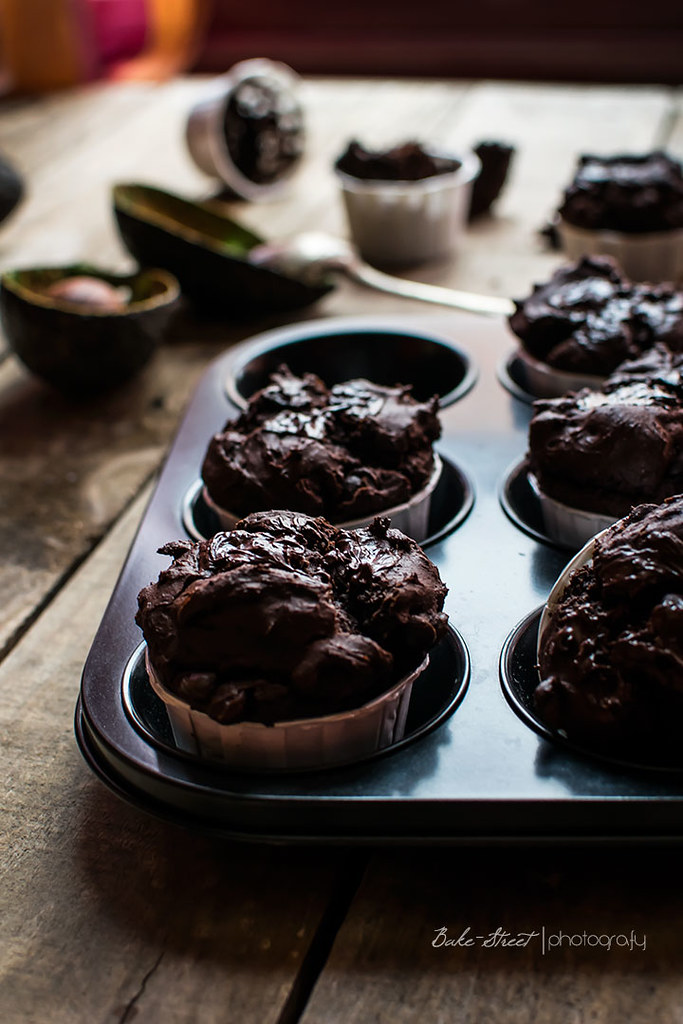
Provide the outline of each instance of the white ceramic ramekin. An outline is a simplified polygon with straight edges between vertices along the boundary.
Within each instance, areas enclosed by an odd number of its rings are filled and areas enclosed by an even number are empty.
[[[260,78],[270,82],[275,86],[292,94],[296,91],[299,80],[293,70],[286,65],[263,58],[257,58],[236,63],[226,74],[215,79],[209,89],[208,95],[191,109],[186,126],[186,139],[189,151],[197,166],[210,176],[219,178],[235,195],[252,201],[278,198],[283,192],[299,162],[294,163],[273,182],[259,183],[247,178],[234,164],[227,144],[224,127],[225,112],[231,94],[240,83],[249,78]]]
[[[552,398],[559,397],[571,391],[576,391],[586,387],[597,390],[605,380],[606,376],[579,374],[557,369],[532,357],[521,347],[516,354],[522,368],[525,390],[539,398]]]
[[[633,280],[650,282],[679,281],[683,279],[683,229],[642,234],[630,234],[605,230],[590,230],[577,227],[559,217],[557,227],[563,250],[572,260],[587,255],[608,255],[614,257],[625,274]]]
[[[616,521],[620,517],[591,512],[568,506],[550,497],[543,492],[536,477],[531,471],[526,474],[529,484],[540,504],[545,529],[549,537],[568,547],[581,548],[590,540]]]
[[[162,686],[155,674],[146,649],[146,665],[150,684],[166,708],[176,744],[184,752],[221,763],[230,768],[250,770],[296,770],[322,768],[360,760],[396,743],[403,738],[413,683],[428,665],[429,656],[412,672],[404,677],[388,691],[359,708],[318,718],[302,719],[266,725],[257,722],[219,723],[203,712],[194,710],[186,703]]]
[[[455,171],[414,181],[384,181],[360,179],[337,170],[336,174],[341,188],[352,239],[362,256],[369,262],[385,266],[418,264],[450,255],[456,252],[466,226],[472,183],[480,172],[481,164],[475,153],[468,151],[464,153],[442,154],[460,161],[460,167]]]
[[[429,534],[429,516],[432,497],[440,479],[443,467],[439,456],[434,454],[434,468],[428,484],[413,496],[409,501],[385,510],[380,510],[368,516],[353,520],[333,524],[337,527],[348,530],[366,527],[378,516],[386,516],[390,518],[392,527],[399,530],[420,544]],[[212,500],[205,486],[202,491],[202,498],[217,518],[222,530],[231,530],[244,515],[237,515],[223,509]]]

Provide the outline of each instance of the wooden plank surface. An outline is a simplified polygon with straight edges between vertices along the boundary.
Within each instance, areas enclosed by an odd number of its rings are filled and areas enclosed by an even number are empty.
[[[259,848],[213,841],[155,820],[115,799],[86,769],[75,746],[72,723],[81,670],[92,638],[147,498],[146,491],[0,667],[0,775],[5,783],[0,803],[0,1015],[3,1024],[68,1024],[133,1020],[176,1024],[278,1021],[325,910],[348,872],[339,853]]]
[[[256,850],[208,840],[153,820],[112,798],[79,760],[70,725],[82,664],[142,510],[147,483],[158,467],[196,380],[211,357],[238,339],[282,321],[275,317],[237,324],[199,322],[185,309],[169,342],[140,377],[102,401],[71,404],[38,383],[10,356],[0,367],[0,652],[0,769],[7,783],[0,807],[0,1018],[10,1024],[106,1021],[294,1021],[335,926],[329,912],[340,892],[351,892],[363,855],[348,874],[337,851]],[[680,1020],[680,904],[672,855],[426,852],[378,853],[304,1014],[305,1024],[344,1021],[568,1021]],[[416,136],[461,146],[487,137],[506,138],[519,149],[511,180],[495,214],[470,229],[459,258],[415,271],[413,277],[503,295],[519,294],[562,259],[543,248],[536,233],[571,174],[575,156],[584,149],[638,149],[666,142],[683,154],[679,94],[663,89],[311,80],[303,86],[309,121],[309,157],[290,198],[263,206],[229,205],[235,214],[270,238],[314,228],[343,233],[346,226],[329,163],[353,134],[376,143]],[[84,258],[127,266],[108,209],[111,182],[133,177],[201,196],[214,187],[189,161],[181,134],[187,110],[206,84],[190,80],[154,86],[103,87],[0,108],[0,146],[28,176],[30,198],[0,233],[1,268]],[[537,949],[436,951],[429,943],[441,924],[456,932],[461,921],[482,929],[537,927],[646,930],[653,938],[644,955],[615,953],[608,958],[571,950],[541,959]],[[302,315],[416,312],[419,306],[343,283],[322,305]]]
[[[481,1024],[484,1020],[504,1024],[621,1024],[681,1024],[683,1000],[683,896],[680,885],[680,853],[675,850],[597,850],[536,848],[521,849],[398,851],[375,856],[302,1019],[302,1024],[404,1024],[418,1020],[436,1024]]]

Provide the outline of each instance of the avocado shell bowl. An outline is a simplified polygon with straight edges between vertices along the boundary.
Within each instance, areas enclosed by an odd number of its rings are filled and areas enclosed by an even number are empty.
[[[177,277],[183,291],[198,307],[222,316],[246,316],[257,313],[290,311],[307,306],[323,297],[333,287],[331,282],[312,286],[295,278],[249,262],[248,255],[251,249],[264,243],[264,239],[221,213],[211,201],[195,202],[153,187],[134,184],[118,184],[113,189],[114,213],[121,236],[128,250],[142,266],[163,266]]]
[[[128,379],[144,366],[161,340],[179,298],[179,284],[166,270],[148,270],[128,275],[112,274],[86,264],[72,266],[24,269],[5,272],[0,279],[0,317],[7,343],[28,369],[64,393],[83,395],[104,391]]]

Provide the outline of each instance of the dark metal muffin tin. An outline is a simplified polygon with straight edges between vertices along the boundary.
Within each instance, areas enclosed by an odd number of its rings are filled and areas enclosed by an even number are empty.
[[[528,698],[534,683],[538,611],[570,555],[543,538],[519,477],[510,472],[524,455],[530,407],[505,392],[498,375],[515,343],[502,322],[461,314],[390,319],[328,319],[273,331],[236,347],[213,363],[202,379],[173,446],[94,641],[84,670],[75,729],[83,754],[95,772],[120,796],[153,812],[200,829],[243,838],[316,842],[646,841],[683,839],[683,773],[652,770],[633,763],[610,763],[573,749],[533,721]],[[139,655],[141,635],[134,621],[137,593],[169,563],[156,549],[166,541],[189,535],[184,524],[208,439],[265,380],[269,372],[285,361],[296,371],[313,370],[329,383],[363,375],[382,383],[414,383],[417,396],[443,395],[443,437],[436,445],[447,467],[447,479],[433,511],[434,536],[424,544],[449,588],[446,606],[453,628],[414,691],[406,739],[387,752],[352,766],[293,774],[236,773],[182,754],[175,748],[164,709],[149,689]],[[200,533],[212,525],[200,516]]]

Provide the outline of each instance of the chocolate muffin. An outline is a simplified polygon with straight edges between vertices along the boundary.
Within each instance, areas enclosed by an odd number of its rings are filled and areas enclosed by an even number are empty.
[[[606,752],[616,748],[627,758],[643,747],[655,748],[660,756],[669,746],[680,762],[680,740],[683,711],[683,498],[679,494],[660,505],[642,504],[596,539],[591,561],[571,573],[556,606],[552,607],[539,644],[540,682],[534,693],[539,716],[552,728],[564,731],[569,738]]]
[[[576,262],[559,268],[546,283],[534,285],[531,295],[515,302],[516,309],[509,319],[510,327],[520,340],[524,349],[534,358],[558,370],[600,376],[608,375],[626,360],[637,358],[659,341],[675,351],[683,351],[683,292],[672,285],[635,284],[623,275],[613,260],[607,257],[582,257]]]
[[[246,516],[233,531],[196,543],[177,540],[160,549],[174,560],[158,579],[140,592],[137,619],[147,643],[150,662],[161,685],[194,708],[225,724],[243,721],[269,723],[333,714],[365,703],[388,689],[418,665],[446,631],[447,619],[442,610],[446,591],[435,566],[412,540],[390,527],[387,519],[377,518],[369,528],[343,532],[322,519],[291,512],[273,511]]]
[[[555,399],[536,402],[529,430],[529,468],[546,496],[572,508],[617,517],[627,514],[633,506],[645,501],[659,501],[683,491],[683,372],[679,364],[660,377],[625,375],[609,379],[600,390],[587,389]]]
[[[645,233],[671,230],[683,227],[683,165],[661,150],[642,155],[619,155],[608,157],[585,155],[580,157],[573,181],[566,189],[559,213],[567,222],[581,228],[608,230],[627,233]]]
[[[435,468],[432,442],[441,435],[436,396],[428,402],[416,402],[406,386],[387,387],[356,379],[329,388],[313,373],[298,377],[283,367],[271,377],[269,384],[250,399],[247,409],[211,440],[201,469],[210,499],[221,508],[238,515],[277,507],[324,517],[338,523],[373,515],[407,501],[428,484]]]

